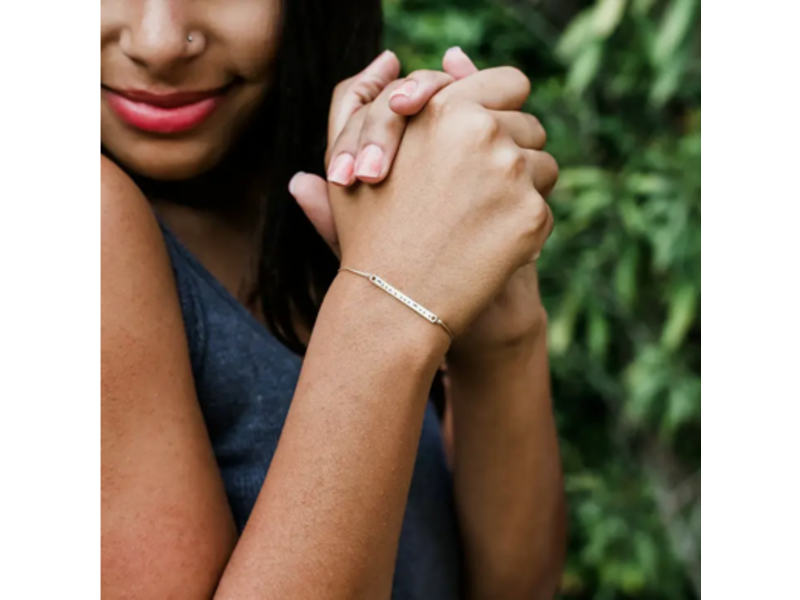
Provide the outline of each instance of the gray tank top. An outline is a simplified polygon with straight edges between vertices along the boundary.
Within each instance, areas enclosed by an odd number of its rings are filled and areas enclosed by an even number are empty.
[[[161,227],[171,259],[183,315],[196,391],[236,524],[240,532],[244,528],[266,476],[292,399],[303,360],[284,346],[223,287],[162,223]],[[455,600],[459,597],[462,557],[454,505],[451,474],[446,464],[439,421],[430,402],[426,410],[399,546],[392,591],[392,600]]]

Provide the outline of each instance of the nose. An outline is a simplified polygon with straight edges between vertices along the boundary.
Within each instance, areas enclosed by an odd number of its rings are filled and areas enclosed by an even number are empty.
[[[132,60],[144,66],[155,74],[164,74],[202,53],[207,42],[201,32],[191,30],[188,10],[188,3],[184,0],[144,0],[138,4],[139,8],[138,15],[128,22],[128,26],[121,32],[120,45],[123,52]]]

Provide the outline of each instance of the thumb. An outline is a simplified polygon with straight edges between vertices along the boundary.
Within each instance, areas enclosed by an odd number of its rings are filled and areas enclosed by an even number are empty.
[[[456,80],[461,79],[478,72],[478,69],[469,57],[463,51],[460,47],[452,47],[444,55],[442,63],[444,72],[451,76]]]
[[[299,172],[289,182],[289,191],[317,231],[336,255],[340,258],[340,252],[337,233],[328,195],[328,185],[327,181],[316,175]]]

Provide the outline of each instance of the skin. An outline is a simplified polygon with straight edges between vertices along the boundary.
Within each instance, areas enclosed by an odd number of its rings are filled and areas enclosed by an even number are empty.
[[[549,394],[540,303],[533,302],[525,266],[550,234],[551,216],[541,196],[556,179],[552,164],[537,148],[540,126],[517,111],[528,92],[527,80],[514,70],[421,75],[415,96],[389,98],[400,66],[390,53],[338,88],[331,110],[330,139],[357,140],[353,168],[364,143],[380,142],[388,159],[373,182],[392,174],[381,186],[340,187],[299,175],[292,189],[303,209],[336,226],[334,243],[346,264],[372,269],[440,314],[461,337],[452,345],[445,334],[351,274],[339,275],[324,300],[277,453],[247,528],[238,540],[195,394],[172,271],[149,200],[113,162],[102,158],[102,589],[107,598],[322,598],[388,598],[399,535],[427,395],[433,375],[447,354],[457,498],[467,551],[470,598],[552,597],[563,545],[561,486]],[[179,0],[103,0],[102,78],[106,86],[166,91],[204,89],[225,84],[232,74],[243,80],[222,109],[195,131],[166,139],[128,129],[102,104],[102,143],[127,169],[156,178],[180,180],[202,173],[219,159],[269,86],[278,4],[255,0],[205,2],[202,12]],[[156,208],[209,269],[236,295],[248,279],[252,256],[247,230],[239,222],[159,202]],[[515,316],[502,328],[497,308],[507,302]],[[198,45],[191,49],[180,43],[189,27]],[[409,126],[389,113],[419,114]],[[204,36],[218,40],[204,53]]]
[[[101,84],[114,89],[144,89],[155,92],[211,90],[237,82],[223,106],[197,130],[186,135],[157,137],[127,127],[115,117],[105,101],[101,101],[101,127],[103,144],[119,161],[135,172],[158,179],[181,180],[200,174],[218,162],[244,127],[269,88],[271,68],[278,45],[278,28],[280,21],[280,3],[274,0],[238,0],[234,3],[221,0],[207,0],[200,9],[185,0],[101,0]],[[192,43],[185,42],[189,33],[194,38]]]
[[[456,493],[467,554],[468,589],[472,598],[515,598],[550,597],[557,584],[565,550],[565,513],[562,478],[550,395],[546,332],[546,314],[540,300],[535,262],[518,269],[504,288],[452,346],[447,356],[445,434],[453,464]],[[337,255],[341,255],[327,187],[313,175],[300,175],[293,180],[294,193],[307,214]],[[355,154],[367,144],[384,145],[397,124],[391,117],[373,130],[364,129],[348,138],[340,136],[332,153],[349,152]],[[478,71],[459,49],[447,53],[443,66],[447,74],[425,74],[426,79],[451,75],[461,79]],[[547,195],[555,181],[546,155],[541,154],[541,191]],[[544,130],[534,125],[528,141],[533,148],[542,149],[546,138]],[[388,105],[397,113],[405,112],[390,89]],[[380,97],[372,104],[383,114]]]

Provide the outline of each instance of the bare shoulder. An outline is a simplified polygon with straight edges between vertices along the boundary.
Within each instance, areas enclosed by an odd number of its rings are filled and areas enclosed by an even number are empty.
[[[149,238],[153,239],[153,234],[158,232],[157,223],[143,194],[129,176],[111,160],[101,154],[101,223],[102,243],[104,251],[108,246],[128,246],[120,242],[145,241]],[[121,240],[118,235],[127,238]]]
[[[124,322],[143,320],[152,323],[173,321],[179,306],[168,255],[158,224],[146,198],[128,175],[108,158],[101,156],[101,286],[102,320],[105,331],[127,330]]]

